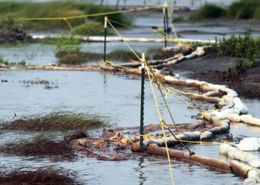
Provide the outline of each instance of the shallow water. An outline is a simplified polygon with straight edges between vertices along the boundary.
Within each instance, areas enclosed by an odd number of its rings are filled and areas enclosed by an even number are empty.
[[[137,126],[139,122],[140,86],[140,80],[126,78],[107,73],[89,72],[64,72],[42,71],[9,71],[0,73],[0,80],[8,80],[8,83],[0,83],[1,90],[0,97],[2,98],[0,110],[0,118],[11,119],[14,115],[14,113],[19,116],[25,116],[42,113],[46,113],[54,111],[66,111],[88,113],[97,113],[116,121],[119,126]],[[175,99],[170,95],[167,100],[173,105],[173,112],[176,116],[176,122],[190,122],[191,120],[190,116],[196,113]],[[148,82],[146,84],[146,99],[145,104],[147,108],[145,110],[145,122],[150,123],[159,122],[153,105],[152,97]],[[40,84],[33,84],[28,87],[22,82],[29,80],[40,80],[48,80],[52,86],[58,86],[58,88],[49,89],[45,89],[45,86]],[[161,100],[159,104],[163,104]]]
[[[90,72],[34,71],[9,71],[7,72],[0,72],[0,95],[1,99],[0,108],[0,116],[1,120],[12,120],[14,117],[14,112],[19,117],[37,114],[45,114],[54,111],[66,111],[82,113],[100,114],[106,118],[117,126],[139,126],[140,86],[140,80],[130,77],[114,75],[110,73]],[[76,171],[82,183],[94,185],[131,184],[147,185],[154,184],[170,184],[170,180],[166,158],[152,157],[143,159],[115,162],[108,162],[100,161],[82,156],[79,160],[72,162],[57,162],[53,163],[46,159],[37,159],[29,157],[6,156],[0,155],[0,170],[4,169],[25,167],[26,168],[34,168],[51,165]],[[235,185],[242,184],[242,179],[231,174],[225,174],[211,170],[201,166],[173,161],[173,168],[175,184],[192,184],[196,185],[221,184]],[[24,60],[29,64],[42,64],[57,63],[54,53],[54,46],[50,45],[30,44],[16,48],[0,48],[0,53],[8,60],[12,62],[18,62]],[[145,13],[143,17],[138,17],[135,21],[136,26],[132,31],[122,30],[122,35],[130,37],[162,37],[159,35],[151,35],[151,26],[157,25],[162,26],[161,14],[157,14],[149,15],[147,18]],[[198,113],[191,110],[171,96],[168,96],[168,100],[172,109],[177,122],[196,122],[190,116]],[[151,93],[148,82],[146,82],[145,117],[145,124],[155,123],[159,122],[154,106]],[[259,136],[260,129],[242,124],[236,124],[231,126],[231,133],[235,136]],[[176,24],[176,30],[198,30],[208,32],[214,31],[231,34],[234,30],[225,27],[217,26],[215,31],[210,27],[204,27],[200,25],[191,28],[188,24]],[[218,145],[193,145],[189,147],[198,154],[218,158]],[[31,138],[34,134],[26,132],[6,132],[0,131],[0,144],[20,138]],[[161,47],[164,43],[130,43],[138,52],[145,52],[150,48]],[[83,43],[81,50],[84,51],[103,53],[103,43]],[[250,111],[255,116],[260,117],[260,101],[243,99]],[[44,85],[31,85],[27,87],[22,80],[38,80],[36,79],[47,80],[54,86],[58,86],[58,88],[46,89]],[[203,34],[194,36],[192,33],[185,33],[183,37],[190,38],[210,39],[217,34]],[[108,53],[117,49],[127,48],[123,43],[108,43]],[[64,133],[54,133],[55,136],[62,138]],[[162,110],[166,112],[161,99],[159,104],[163,106]],[[41,133],[53,138],[52,134],[45,133]],[[238,28],[234,31],[240,32],[244,28]],[[1,83],[1,80],[8,80],[8,83]],[[134,0],[135,4],[143,2]]]
[[[139,118],[139,105],[140,101],[139,96],[140,81],[137,79],[133,79],[108,73],[90,72],[71,72],[37,71],[10,71],[8,72],[0,72],[0,79],[6,79],[9,83],[0,83],[1,90],[0,94],[1,98],[0,117],[3,119],[9,120],[13,118],[15,111],[18,117],[54,111],[69,111],[78,112],[97,113],[107,117],[118,126],[138,126]],[[165,158],[153,158],[115,162],[105,162],[83,157],[76,161],[72,162],[61,162],[51,163],[46,159],[36,159],[28,157],[2,156],[0,159],[0,164],[6,168],[17,167],[35,168],[48,165],[59,167],[76,171],[81,181],[87,184],[149,184],[153,183],[160,184],[170,184],[170,178],[168,175],[168,166]],[[241,179],[231,174],[225,174],[210,170],[204,167],[173,161],[173,168],[176,184],[227,184],[234,185],[242,183]],[[173,110],[177,122],[192,122],[190,116],[197,113],[187,108],[175,99],[169,96],[168,99]],[[146,82],[145,120],[145,124],[158,122],[148,84]],[[218,145],[194,145],[190,148],[197,153],[212,157],[218,157]],[[44,89],[44,85],[32,85],[26,88],[21,81],[39,79],[51,81],[58,85],[58,89]],[[32,134],[21,132],[16,133],[1,132],[0,137],[1,141],[9,141],[17,137],[30,138]],[[247,127],[233,127],[233,131],[241,133],[249,131]],[[254,133],[260,133],[253,128]]]

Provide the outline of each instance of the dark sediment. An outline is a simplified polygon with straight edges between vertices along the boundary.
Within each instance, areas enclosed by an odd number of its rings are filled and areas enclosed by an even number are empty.
[[[3,185],[33,185],[31,184],[38,185],[58,185],[56,184],[63,185],[76,185],[80,184],[76,181],[76,179],[75,175],[71,172],[58,169],[48,168],[40,168],[35,171],[23,170],[14,170],[10,172],[0,172],[0,184]]]
[[[41,157],[47,157],[54,161],[71,160],[76,157],[76,155],[73,150],[72,148],[67,142],[63,141],[53,141],[53,140],[42,137],[37,137],[31,140],[24,140],[12,142],[6,144],[0,147],[0,152],[2,153],[14,155],[30,156]]]
[[[173,66],[168,67],[163,69],[168,71],[175,72],[179,70],[182,71],[186,71],[189,78],[207,81],[212,83],[223,84],[227,85],[233,89],[237,91],[240,96],[252,98],[256,98],[260,96],[260,60],[258,57],[256,60],[256,64],[251,68],[244,73],[234,77],[228,77],[227,72],[229,67],[236,62],[236,58],[227,56],[220,56],[216,54],[212,53],[205,54],[205,56],[189,60],[186,60]]]

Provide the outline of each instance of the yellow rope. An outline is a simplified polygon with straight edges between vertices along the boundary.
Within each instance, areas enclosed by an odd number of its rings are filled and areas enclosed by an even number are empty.
[[[148,74],[148,78],[149,78],[150,85],[152,92],[154,102],[156,107],[157,113],[159,117],[162,131],[163,131],[164,139],[166,150],[168,162],[169,168],[169,172],[171,177],[172,185],[174,185],[174,178],[172,168],[171,159],[169,154],[169,150],[167,142],[166,137],[163,118],[161,114],[160,107],[159,109],[159,104],[157,100],[157,97],[156,97],[154,88],[153,83],[151,79],[151,75],[149,70],[147,70]]]
[[[71,32],[73,29],[73,28],[71,24],[67,18],[65,18],[63,19],[69,28]]]
[[[201,144],[214,145],[227,144],[231,143],[228,141],[218,142],[212,141],[214,142],[201,141],[185,140],[178,140],[181,142],[186,143],[197,144]],[[141,135],[147,140],[148,140],[152,139],[150,138],[157,139],[160,137],[157,136],[152,136],[148,134],[143,134],[145,135]],[[167,139],[168,138],[170,137],[166,137],[166,141]],[[164,139],[164,135],[163,137],[161,137],[163,139]]]
[[[126,45],[130,51],[134,54],[136,58],[140,61],[143,60],[141,58],[137,53],[128,43],[129,42],[126,42],[122,36],[113,25],[108,18],[107,22],[108,20],[108,23],[114,31],[122,40]]]

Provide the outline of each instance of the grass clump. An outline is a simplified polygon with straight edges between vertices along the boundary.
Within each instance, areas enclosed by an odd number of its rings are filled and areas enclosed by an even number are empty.
[[[39,136],[33,139],[17,141],[8,143],[0,147],[0,152],[2,153],[14,155],[30,156],[45,157],[50,157],[53,161],[69,160],[73,159],[76,156],[71,146],[70,146],[64,141],[54,141],[41,136]]]
[[[196,12],[192,14],[189,18],[190,20],[194,20],[194,21],[198,20],[225,17],[229,17],[235,19],[255,19],[260,20],[260,1],[258,0],[241,0],[239,1],[234,2],[226,9],[222,8],[216,5],[207,4],[202,7]]]
[[[4,59],[4,58],[1,54],[0,56],[0,64],[4,65],[8,65],[8,61]]]
[[[26,118],[18,119],[11,122],[2,124],[2,129],[9,130],[13,130],[34,131],[59,131],[78,130],[82,130],[99,128],[107,125],[109,124],[100,117],[101,116],[91,115],[78,114],[66,113],[62,113],[56,112],[58,113],[51,113],[44,116],[38,116]]]
[[[84,24],[86,19],[84,15],[100,13],[109,12],[115,9],[104,6],[88,3],[79,3],[72,1],[51,1],[49,2],[36,3],[24,2],[0,2],[0,19],[10,15],[17,18],[25,29],[42,30],[57,28],[62,28],[60,29],[68,28],[68,23],[62,19],[64,17],[80,17],[76,19],[66,19],[72,27],[76,27],[82,24]],[[117,21],[129,24],[131,23],[130,19],[122,13],[117,13],[119,14],[109,15],[109,18]],[[57,20],[26,20],[22,18],[50,18],[48,17],[56,18],[62,18]],[[88,18],[96,22],[103,23],[104,16],[97,16]]]
[[[88,22],[90,23],[83,24],[76,27],[71,31],[73,34],[85,36],[94,35],[100,35],[104,34],[104,29],[102,24],[98,22]]]
[[[256,54],[259,58],[260,56],[260,37],[256,38],[255,42],[256,46]]]
[[[13,17],[8,16],[1,19],[0,20],[0,44],[15,44],[28,41],[31,40],[31,37],[26,34],[18,23]]]
[[[180,22],[184,21],[186,19],[182,16],[175,16],[177,17],[173,17],[172,20],[173,23]]]
[[[255,58],[256,54],[256,43],[251,34],[249,30],[242,35],[237,36],[233,35],[229,38],[227,39],[223,38],[222,40],[216,40],[216,44],[217,43],[215,46],[216,49],[219,54],[233,57],[246,58],[252,60]]]
[[[254,17],[255,19],[260,20],[260,6],[257,6],[259,7],[255,10]]]
[[[258,10],[259,12],[260,2],[259,0],[239,0],[241,1],[232,3],[228,9],[228,16],[229,16],[236,19],[249,19],[256,18],[260,15],[258,14],[257,13]]]
[[[80,46],[81,42],[80,40],[76,38],[71,35],[68,37],[62,37],[57,39],[56,42],[56,46],[55,51],[58,56],[60,55],[69,54],[74,54],[80,52]]]
[[[58,57],[59,61],[58,60],[59,64],[77,65],[86,63],[92,61],[98,61],[103,59],[103,55],[102,53],[82,52],[67,52],[69,53],[64,52],[60,52],[56,54],[56,57]],[[118,49],[107,54],[107,56],[108,60],[117,61],[127,62],[131,60],[138,60],[138,59],[131,51],[120,49]],[[137,56],[141,56],[141,54],[137,52]]]
[[[76,175],[72,172],[65,170],[60,169],[56,169],[49,167],[47,168],[40,168],[34,171],[31,171],[27,169],[18,169],[11,171],[6,170],[0,172],[0,180],[1,184],[6,185],[19,185],[17,184],[24,185],[29,185],[34,184],[41,185],[45,184],[46,185],[57,185],[57,183],[60,185],[79,185],[79,184],[76,179]]]
[[[227,39],[223,38],[222,40],[216,40],[216,44],[214,46],[215,51],[219,54],[222,55],[234,57],[236,58],[235,63],[228,68],[227,72],[227,76],[230,77],[236,77],[247,72],[250,68],[254,66],[255,62],[255,58],[257,54],[257,47],[259,47],[256,41],[252,37],[250,32],[247,32],[243,34],[245,35],[234,36],[234,35]]]
[[[198,20],[207,19],[219,18],[225,16],[226,12],[225,9],[222,8],[216,5],[211,4],[207,4],[202,7],[196,12],[192,14],[189,18],[189,19],[194,21]]]
[[[128,50],[118,49],[119,50],[115,50],[109,53],[107,57],[110,60],[123,61],[138,60],[138,59],[132,52]],[[141,56],[141,53],[137,52],[135,53],[139,56]]]

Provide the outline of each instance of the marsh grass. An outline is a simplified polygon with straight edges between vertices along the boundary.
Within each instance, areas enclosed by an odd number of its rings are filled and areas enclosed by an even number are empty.
[[[59,112],[54,112],[43,116],[39,116],[27,117],[15,120],[11,122],[6,123],[2,123],[2,129],[7,130],[13,130],[34,131],[61,131],[78,130],[82,130],[99,128],[107,126],[109,126],[108,122],[104,120],[105,119],[97,115],[76,114]]]
[[[205,5],[195,12],[189,17],[189,19],[195,21],[205,19],[209,19],[225,17],[236,19],[255,19],[260,20],[260,1],[258,0],[241,0],[239,1],[234,1],[230,6],[225,9],[218,6],[209,4]]]
[[[7,16],[0,19],[0,43],[1,45],[8,44],[13,44],[24,43],[32,40],[30,36],[25,32],[15,18],[10,16]]]
[[[189,18],[190,20],[195,21],[204,19],[208,19],[219,18],[225,16],[226,12],[225,9],[222,8],[216,5],[210,4],[206,4],[197,11],[192,14],[191,15]]]
[[[256,47],[256,56],[259,57],[260,57],[260,37],[259,37],[255,39]]]
[[[0,180],[1,184],[6,185],[19,185],[17,184],[24,185],[29,185],[34,184],[41,185],[45,184],[46,185],[57,185],[57,183],[60,185],[77,185],[81,184],[77,181],[75,173],[67,170],[59,169],[55,169],[51,167],[47,167],[49,168],[40,168],[34,171],[31,171],[27,169],[15,169],[11,171],[7,170],[3,171],[0,171]]]
[[[57,56],[59,60],[57,61],[61,64],[66,64],[73,65],[82,64],[93,61],[98,61],[98,62],[103,59],[103,55],[102,53],[86,52],[76,52],[70,53],[64,52],[60,52],[56,54],[56,58]],[[112,61],[116,61],[127,62],[133,60],[138,60],[138,59],[131,51],[120,49],[116,50],[115,50],[107,54],[107,59]],[[138,56],[141,56],[141,54],[137,52]]]
[[[233,35],[229,38],[228,39],[224,38],[221,40],[216,40],[216,44],[213,46],[213,50],[215,50],[219,55],[230,56],[235,58],[235,63],[230,66],[227,71],[227,77],[234,78],[235,78],[242,74],[246,73],[249,69],[253,67],[255,63],[255,59],[258,54],[258,49],[259,45],[257,40],[254,40],[249,30],[242,35],[238,35],[238,36]]]
[[[109,7],[87,3],[77,3],[73,1],[54,1],[50,2],[35,3],[25,2],[0,2],[0,19],[10,15],[17,18],[20,22],[24,29],[41,30],[57,28],[68,28],[67,23],[63,20],[52,20],[32,21],[21,19],[24,18],[31,18],[62,17],[67,17],[82,16],[88,14],[100,13],[113,11],[114,9]],[[110,18],[119,22],[128,23],[126,24],[131,24],[131,19],[127,16],[120,13],[119,14],[109,15],[109,19]],[[85,18],[79,18],[77,19],[70,19],[69,22],[73,28],[85,23]],[[89,18],[94,21],[103,24],[104,16],[98,16]]]
[[[81,36],[98,35],[103,35],[104,33],[104,29],[102,24],[98,22],[87,22],[89,23],[82,24],[73,28],[71,31],[72,34],[81,35]]]
[[[260,10],[260,1],[258,0],[240,0],[240,1],[232,3],[230,7],[228,9],[228,16],[229,16],[236,19],[250,19],[254,18],[258,19],[260,18],[258,13]]]
[[[25,140],[20,140],[4,144],[4,145],[0,146],[0,152],[2,153],[14,155],[26,156],[43,157],[47,157],[55,161],[71,160],[76,157],[76,155],[73,150],[71,146],[64,141],[56,141],[40,136],[34,137],[36,138]]]

